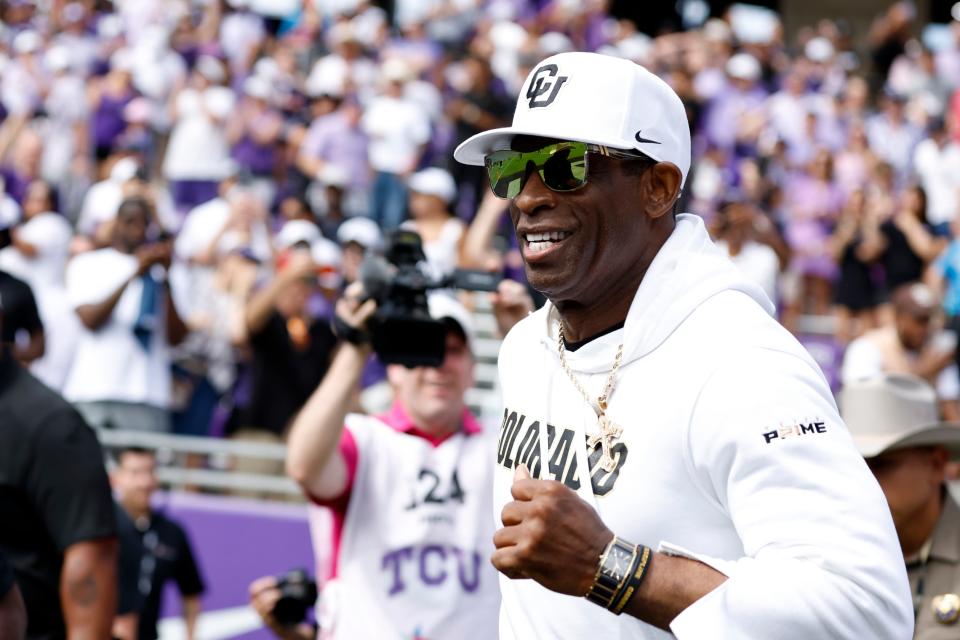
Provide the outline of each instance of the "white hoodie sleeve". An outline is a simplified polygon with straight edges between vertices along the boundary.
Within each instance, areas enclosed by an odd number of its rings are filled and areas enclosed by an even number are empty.
[[[727,575],[729,580],[682,612],[670,626],[678,640],[726,639],[787,640],[833,639],[907,640],[912,637],[913,613],[904,564],[886,501],[839,417],[827,385],[813,363],[789,353],[757,349],[715,372],[701,391],[690,420],[688,449],[690,470],[701,490],[731,517],[743,543],[745,556],[735,561],[713,559],[699,555],[696,549],[680,550],[663,541],[661,550],[697,558]]]

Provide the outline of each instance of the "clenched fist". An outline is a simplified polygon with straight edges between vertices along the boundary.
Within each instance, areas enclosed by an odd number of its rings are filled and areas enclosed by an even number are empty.
[[[494,534],[495,551],[491,559],[495,567],[510,578],[529,578],[556,592],[583,597],[593,583],[601,553],[613,537],[613,533],[603,524],[595,510],[572,490],[557,481],[532,479],[525,465],[520,465],[516,469],[511,492],[514,500],[503,507],[501,518],[504,526]]]

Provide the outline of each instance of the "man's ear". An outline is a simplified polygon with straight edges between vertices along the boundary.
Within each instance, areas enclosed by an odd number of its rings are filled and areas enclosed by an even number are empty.
[[[666,162],[658,162],[645,172],[641,183],[645,192],[641,201],[645,206],[645,212],[651,219],[657,219],[672,211],[675,203],[679,196],[682,176],[678,167],[672,163]]]

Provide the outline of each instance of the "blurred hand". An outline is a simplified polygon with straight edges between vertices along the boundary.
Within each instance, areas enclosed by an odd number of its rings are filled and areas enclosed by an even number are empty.
[[[275,576],[264,576],[256,580],[249,585],[250,604],[257,613],[263,622],[270,628],[281,627],[273,616],[272,612],[281,595],[280,589],[277,586],[277,582]]]
[[[150,270],[153,265],[160,264],[168,267],[171,259],[171,248],[169,243],[158,243],[140,246],[134,253],[138,261],[137,275],[143,275]]]
[[[494,313],[501,336],[505,336],[508,331],[518,322],[534,311],[534,303],[525,286],[517,281],[506,279],[499,283],[497,291],[491,297],[494,308]]]
[[[353,328],[362,331],[368,331],[368,323],[377,309],[377,303],[374,299],[363,300],[365,293],[361,282],[355,282],[348,286],[341,297],[337,302],[335,308],[335,313],[344,323]]]
[[[283,267],[283,274],[291,279],[309,278],[315,276],[318,267],[309,251],[297,249],[290,252],[287,264]]]
[[[167,240],[156,244],[156,254],[155,252],[156,259],[156,263],[162,265],[165,269],[169,269],[172,263],[173,251],[173,245],[171,241]]]
[[[265,576],[255,580],[249,585],[250,604],[267,627],[272,631],[275,636],[284,640],[312,640],[316,638],[316,632],[314,628],[306,623],[302,623],[294,627],[285,627],[279,624],[273,616],[272,612],[281,595],[275,576]]]

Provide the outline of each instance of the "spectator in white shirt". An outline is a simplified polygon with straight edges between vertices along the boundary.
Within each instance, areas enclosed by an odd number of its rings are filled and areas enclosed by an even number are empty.
[[[902,286],[893,293],[894,325],[870,331],[851,342],[845,353],[841,374],[842,383],[873,378],[883,373],[910,374],[924,378],[936,388],[941,410],[946,420],[955,420],[960,416],[957,407],[960,390],[957,367],[954,362],[956,349],[956,336],[948,333],[936,334],[933,329],[938,300],[932,290],[924,284],[915,283]]]
[[[48,386],[59,391],[62,387],[71,365],[80,326],[66,299],[64,276],[72,230],[65,218],[55,211],[50,185],[42,181],[34,181],[28,188],[23,207],[23,222],[11,231],[12,245],[0,250],[0,269],[26,281],[33,291],[44,328],[45,349],[43,355],[31,363],[31,372]]]
[[[89,33],[88,28],[89,15],[82,2],[71,2],[64,6],[60,14],[62,25],[62,30],[54,39],[55,44],[70,52],[72,67],[85,75],[89,74],[92,69],[98,54],[98,47],[97,38]]]
[[[47,121],[41,132],[44,142],[42,172],[45,177],[59,186],[70,174],[71,166],[87,156],[89,144],[87,121],[88,116],[86,80],[75,69],[73,58],[74,52],[62,45],[49,48],[45,57],[45,65],[53,75],[49,91],[45,97],[44,106],[47,116]]]
[[[775,305],[778,300],[777,282],[781,269],[781,262],[777,252],[771,246],[771,242],[776,242],[779,246],[784,245],[768,218],[748,204],[733,202],[724,207],[718,212],[713,233],[717,245],[728,254],[730,258],[750,281],[760,286]]]
[[[330,54],[316,61],[306,81],[308,86],[333,82],[342,83],[348,91],[355,92],[362,101],[369,99],[374,91],[377,78],[377,66],[374,61],[364,55],[362,43],[358,40],[358,35],[351,22],[340,22],[335,24],[328,30],[326,39]]]
[[[915,147],[921,138],[922,132],[904,117],[904,97],[888,92],[883,99],[883,111],[869,119],[867,123],[867,133],[870,145],[880,159],[890,164],[901,179],[909,168]]]
[[[932,120],[928,128],[929,137],[918,144],[913,157],[914,169],[927,196],[926,220],[938,235],[949,236],[951,223],[957,216],[960,205],[960,144],[953,140],[948,126],[942,118]]]
[[[371,209],[372,215],[384,230],[393,230],[405,219],[407,211],[407,189],[405,181],[416,169],[421,159],[424,147],[431,135],[429,120],[421,107],[404,97],[404,87],[411,74],[405,63],[397,59],[391,59],[384,63],[382,73],[384,88],[382,94],[372,101],[362,119],[362,126],[370,138],[369,151],[370,164],[376,175],[373,187]]]
[[[410,196],[409,203],[411,218],[401,226],[415,231],[420,235],[428,269],[436,279],[452,274],[459,265],[466,229],[464,222],[452,215],[450,207],[457,197],[456,185],[452,176],[444,169],[433,167],[419,171],[412,175],[409,181]]]
[[[163,164],[163,174],[170,182],[171,193],[177,208],[184,212],[217,196],[219,182],[230,174],[229,148],[223,123],[233,111],[235,102],[233,91],[222,85],[226,77],[222,62],[210,56],[200,56],[188,84],[173,96],[171,103],[174,123]]]
[[[166,282],[172,251],[169,241],[147,242],[147,230],[152,217],[149,203],[141,198],[131,198],[121,203],[113,229],[112,246],[75,257],[67,269],[68,298],[82,324],[74,362],[64,390],[65,397],[74,402],[89,424],[101,428],[111,427],[162,432],[170,429],[169,407],[171,399],[170,346],[181,342],[186,334],[186,328],[178,313]]]
[[[31,30],[24,30],[13,39],[13,51],[15,57],[3,74],[3,80],[0,84],[0,101],[9,114],[16,117],[29,118],[41,103],[42,97],[46,90],[46,73],[42,66],[39,54],[43,41],[38,32]]]
[[[233,9],[223,17],[221,24],[219,38],[222,49],[228,60],[231,70],[235,73],[249,70],[253,62],[255,54],[266,35],[263,18],[250,10],[249,0],[229,0],[228,4]]]
[[[207,308],[215,285],[214,281],[224,258],[232,252],[241,252],[255,262],[268,262],[272,257],[269,230],[266,225],[267,212],[264,202],[246,186],[238,185],[233,177],[221,185],[221,196],[196,207],[188,213],[174,246],[175,254],[178,260],[171,275],[179,307],[187,318]]]

